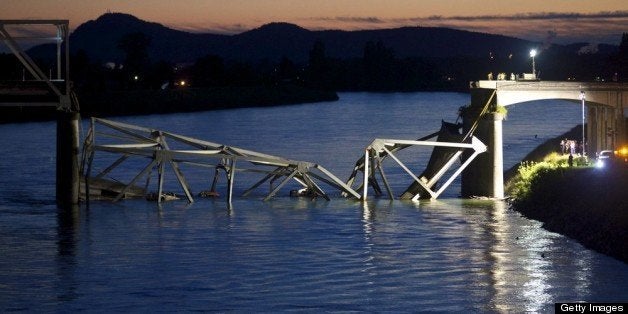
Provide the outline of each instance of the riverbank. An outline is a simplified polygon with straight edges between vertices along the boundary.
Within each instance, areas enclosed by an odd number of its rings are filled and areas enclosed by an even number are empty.
[[[340,99],[336,92],[317,90],[293,84],[279,84],[275,85],[237,86],[197,88],[181,88],[162,90],[138,90],[116,91],[93,93],[82,91],[77,91],[82,116],[92,116],[104,117],[115,116],[172,113],[228,109],[250,107],[261,107],[332,101]],[[51,120],[56,118],[55,108],[1,108],[0,123]]]
[[[538,172],[531,181],[529,190],[524,197],[518,197],[512,200],[511,207],[528,218],[542,222],[545,229],[573,238],[586,247],[628,263],[628,208],[626,200],[626,188],[628,184],[628,167],[625,163],[619,162],[602,169],[583,167],[544,169]],[[581,126],[578,126],[568,132],[554,139],[547,141],[525,157],[524,161],[538,162],[552,152],[556,152],[561,138],[573,138]],[[507,171],[505,178],[507,192],[511,190],[520,177],[515,166]]]

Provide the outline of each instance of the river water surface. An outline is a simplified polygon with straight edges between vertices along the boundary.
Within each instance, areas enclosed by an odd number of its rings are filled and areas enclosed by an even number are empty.
[[[619,302],[628,300],[628,265],[587,249],[567,237],[543,230],[540,223],[523,218],[502,201],[459,200],[459,183],[455,183],[436,201],[411,202],[372,198],[364,204],[332,194],[332,201],[289,198],[284,190],[270,201],[262,202],[263,193],[235,199],[230,208],[223,199],[167,202],[162,206],[142,200],[125,200],[118,203],[96,202],[75,209],[69,215],[55,206],[55,126],[53,122],[0,125],[0,270],[0,311],[40,312],[93,311],[105,312],[200,311],[237,312],[318,311],[396,311],[553,312],[554,302]],[[452,93],[418,93],[396,94],[342,93],[338,102],[266,108],[250,108],[208,112],[115,118],[117,120],[299,160],[317,162],[345,180],[362,151],[375,138],[416,139],[439,129],[441,119],[455,122],[458,108],[469,103],[469,94]],[[504,126],[504,169],[514,165],[537,145],[574,127],[580,120],[580,106],[563,101],[544,101],[510,106]],[[394,191],[400,193],[409,183],[410,177],[390,164],[387,173]],[[418,150],[401,155],[411,168],[422,165],[429,157],[429,152]],[[193,188],[207,181],[207,173],[186,170]],[[256,180],[242,176],[235,186],[236,196]],[[140,171],[131,162],[127,167],[134,174]]]

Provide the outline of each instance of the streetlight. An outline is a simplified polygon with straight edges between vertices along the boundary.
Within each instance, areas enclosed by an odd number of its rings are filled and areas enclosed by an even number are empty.
[[[586,92],[582,91],[580,93],[580,98],[582,102],[582,148],[582,154],[583,158],[586,154],[585,153],[585,107],[585,93]]]
[[[536,76],[535,65],[535,59],[534,59],[537,53],[536,49],[532,49],[531,51],[530,49],[530,56],[532,59],[532,73],[535,77]]]

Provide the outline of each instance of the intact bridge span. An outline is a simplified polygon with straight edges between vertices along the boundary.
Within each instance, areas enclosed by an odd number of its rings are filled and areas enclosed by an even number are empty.
[[[496,81],[482,81],[472,82],[470,87],[471,97],[471,104],[465,112],[465,129],[471,128],[470,122],[481,116],[476,136],[488,145],[488,153],[480,156],[467,168],[462,177],[462,196],[485,196],[499,198],[504,198],[503,169],[502,122],[504,116],[496,111],[497,106],[504,106],[538,100],[558,99],[571,101],[582,106],[586,116],[585,146],[587,155],[593,156],[595,152],[607,149],[614,149],[620,145],[627,143],[626,107],[628,103],[628,84],[612,82],[573,82],[551,81],[513,81],[500,80]]]

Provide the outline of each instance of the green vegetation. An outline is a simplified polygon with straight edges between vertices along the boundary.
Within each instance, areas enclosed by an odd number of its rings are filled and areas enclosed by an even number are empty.
[[[564,171],[569,171],[569,155],[563,155],[553,152],[546,156],[540,161],[536,162],[532,161],[525,161],[520,164],[517,170],[517,174],[508,183],[506,187],[507,193],[512,197],[516,199],[524,199],[529,197],[531,191],[531,187],[539,180],[544,180],[545,177],[551,176],[562,175]],[[590,167],[589,160],[583,157],[577,157],[573,159],[573,165],[574,169],[585,167]]]
[[[555,162],[549,161],[523,167],[521,172],[528,177],[519,186],[518,196],[511,203],[513,209],[521,213],[528,218],[543,222],[543,227],[548,230],[560,233],[575,239],[586,247],[628,262],[628,212],[626,208],[625,188],[628,184],[628,166],[622,162],[610,165],[602,169],[591,167],[562,167],[562,161]]]
[[[507,193],[513,197],[518,199],[527,197],[530,192],[530,188],[533,180],[537,178],[541,173],[563,167],[562,163],[554,161],[555,157],[552,157],[542,161],[541,162],[525,161],[521,163],[518,169],[518,174],[507,188]],[[549,155],[553,156],[554,154]]]
[[[494,107],[493,113],[496,113],[501,114],[505,117],[507,117],[508,109],[504,106],[498,105]]]
[[[559,146],[560,138],[576,138],[582,127],[577,126],[566,133],[542,144],[525,157],[523,162],[517,167],[513,167],[506,172],[506,192],[512,196],[511,207],[528,218],[542,222],[545,229],[571,237],[585,246],[628,263],[628,211],[626,211],[625,188],[628,184],[628,165],[622,162],[612,164],[602,169],[593,168],[585,158],[575,157],[571,168],[568,164],[568,155],[563,155],[555,152]]]

